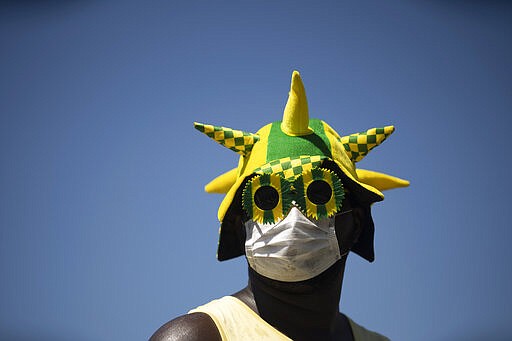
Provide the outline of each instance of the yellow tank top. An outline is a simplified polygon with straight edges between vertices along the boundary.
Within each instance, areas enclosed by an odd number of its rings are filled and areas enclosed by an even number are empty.
[[[223,341],[253,340],[264,341],[270,340],[277,341],[292,340],[285,335],[266,322],[250,308],[237,298],[230,296],[226,296],[208,303],[190,311],[189,313],[200,312],[208,314],[211,317],[218,329]],[[349,321],[355,341],[389,341],[389,339],[377,333],[368,330],[363,327],[358,325],[349,318]]]

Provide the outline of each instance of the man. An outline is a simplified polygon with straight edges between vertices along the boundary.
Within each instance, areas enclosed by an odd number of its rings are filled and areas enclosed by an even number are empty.
[[[245,254],[249,265],[249,282],[247,287],[236,293],[211,302],[165,324],[152,336],[151,341],[176,340],[388,340],[384,337],[361,327],[338,310],[345,264],[349,250],[370,261],[374,260],[373,238],[374,228],[369,205],[384,198],[380,190],[408,186],[407,181],[380,173],[356,169],[355,164],[394,131],[393,127],[376,128],[342,137],[322,120],[310,119],[304,87],[298,71],[293,71],[291,89],[282,120],[266,125],[254,134],[217,126],[195,123],[196,129],[241,155],[238,167],[218,177],[206,186],[206,192],[227,193],[219,209],[221,227],[217,258],[222,261]]]

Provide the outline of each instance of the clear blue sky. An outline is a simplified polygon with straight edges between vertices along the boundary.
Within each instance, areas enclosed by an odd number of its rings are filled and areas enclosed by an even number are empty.
[[[243,258],[221,263],[215,260],[218,226],[216,212],[222,196],[204,194],[203,185],[221,173],[236,166],[237,156],[192,129],[193,120],[255,132],[262,125],[281,118],[293,68],[301,72],[307,91],[311,116],[323,119],[343,135],[393,123],[398,130],[358,165],[410,179],[411,188],[386,192],[386,200],[373,206],[376,229],[376,261],[371,264],[352,254],[349,258],[340,308],[358,322],[395,340],[512,340],[512,266],[510,204],[512,77],[512,5],[506,1],[447,0],[335,1],[137,1],[133,0],[1,1],[0,5],[0,340],[144,340],[163,323],[207,301],[236,291],[246,284],[246,263]]]

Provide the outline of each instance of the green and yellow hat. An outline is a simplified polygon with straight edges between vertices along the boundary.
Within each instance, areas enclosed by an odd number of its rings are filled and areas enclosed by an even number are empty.
[[[372,203],[383,200],[384,196],[380,191],[409,185],[408,181],[378,172],[356,169],[355,163],[361,160],[375,147],[382,143],[394,130],[394,126],[389,126],[369,129],[363,132],[341,136],[324,121],[317,119],[310,119],[305,90],[299,72],[294,71],[292,75],[291,86],[282,121],[277,121],[266,125],[255,133],[250,133],[219,126],[198,123],[194,123],[195,128],[222,145],[241,155],[237,167],[219,176],[205,186],[206,192],[226,194],[218,210],[218,218],[221,224],[217,259],[222,260],[233,258],[244,254],[244,232],[242,218],[242,193],[247,181],[256,175],[271,174],[276,184],[276,176],[293,184],[294,180],[306,173],[319,170],[328,171],[325,166],[330,169],[334,168],[344,185],[354,196],[361,205],[369,208]],[[369,214],[365,238],[365,230],[360,240],[369,245],[357,246],[355,252],[373,262],[373,223]]]

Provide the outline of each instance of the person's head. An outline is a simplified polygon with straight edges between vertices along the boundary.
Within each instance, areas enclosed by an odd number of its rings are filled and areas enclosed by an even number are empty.
[[[299,73],[294,70],[288,101],[284,111],[283,120],[266,125],[254,134],[222,127],[195,123],[196,128],[216,141],[241,155],[238,167],[218,177],[205,187],[208,192],[227,193],[219,209],[219,219],[221,223],[219,246],[217,257],[221,261],[248,253],[271,253],[282,254],[278,245],[298,245],[292,241],[300,235],[307,235],[314,245],[302,246],[302,252],[309,252],[313,249],[323,249],[334,260],[344,255],[350,250],[370,261],[374,260],[373,243],[374,228],[369,205],[383,199],[381,190],[409,185],[407,181],[380,173],[356,169],[355,164],[389,136],[395,129],[391,126],[370,129],[365,132],[341,136],[323,120],[310,119],[305,92]],[[265,238],[279,244],[267,245],[262,249]],[[311,265],[312,268],[326,267],[327,263]],[[284,256],[295,261],[297,257],[291,253]],[[331,248],[334,240],[337,248]],[[279,272],[277,268],[270,271]]]

